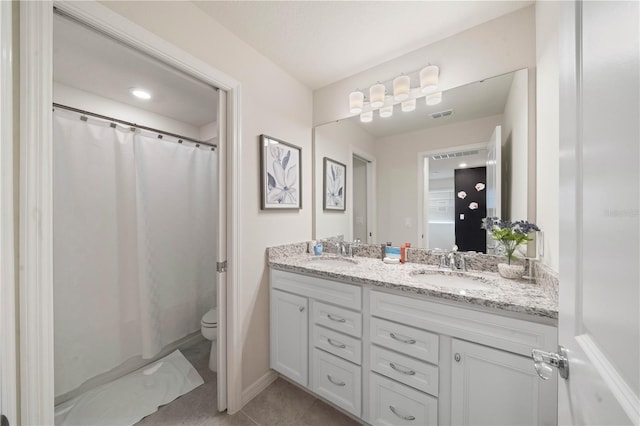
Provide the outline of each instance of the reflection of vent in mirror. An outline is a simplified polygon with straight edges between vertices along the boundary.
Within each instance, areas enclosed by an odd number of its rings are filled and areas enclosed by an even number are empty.
[[[446,153],[433,155],[432,158],[434,160],[441,160],[446,159],[455,158],[472,155],[476,155],[480,152],[478,150],[475,150],[471,151],[466,151],[451,153]]]
[[[453,109],[448,109],[450,110],[446,110],[430,114],[433,119],[441,118],[444,117],[449,116],[453,114]]]

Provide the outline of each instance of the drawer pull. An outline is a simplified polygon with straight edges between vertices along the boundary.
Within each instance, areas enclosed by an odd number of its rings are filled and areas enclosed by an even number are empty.
[[[404,420],[411,421],[415,420],[415,417],[411,415],[405,416],[404,416],[400,414],[396,411],[396,408],[391,405],[390,404],[389,408],[392,412],[394,414],[398,417]]]
[[[391,368],[403,374],[410,375],[415,375],[416,373],[415,371],[411,370],[407,370],[403,368],[400,368],[397,366],[392,362],[389,363],[389,364]]]
[[[328,319],[332,320],[333,321],[342,323],[346,322],[346,319],[340,317],[334,316],[331,314],[327,314]]]
[[[328,380],[335,385],[340,386],[344,386],[347,384],[344,382],[338,382],[334,381],[334,379],[329,375],[327,375]]]
[[[334,342],[331,338],[327,338],[328,343],[335,347],[343,349],[346,348],[346,345],[338,342],[339,343],[334,343]]]
[[[410,344],[415,344],[416,342],[416,340],[412,339],[402,339],[392,332],[390,333],[390,337],[394,339],[403,343]]]

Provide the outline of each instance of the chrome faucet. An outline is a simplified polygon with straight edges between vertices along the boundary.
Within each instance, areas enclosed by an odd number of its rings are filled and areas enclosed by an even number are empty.
[[[439,267],[442,269],[449,269],[452,271],[466,271],[466,264],[464,254],[458,252],[458,246],[454,245],[451,251],[446,253],[441,256],[440,265]]]
[[[349,258],[353,257],[353,251],[352,247],[357,244],[357,240],[353,243],[351,243],[343,241],[339,241],[336,243],[337,251],[337,255],[340,256],[345,257],[349,257]]]

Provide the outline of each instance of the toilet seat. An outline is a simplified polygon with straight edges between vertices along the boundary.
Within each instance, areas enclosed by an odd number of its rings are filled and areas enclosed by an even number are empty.
[[[202,327],[209,328],[217,328],[218,322],[217,317],[217,313],[218,313],[216,308],[213,308],[208,311],[202,318],[201,323]]]

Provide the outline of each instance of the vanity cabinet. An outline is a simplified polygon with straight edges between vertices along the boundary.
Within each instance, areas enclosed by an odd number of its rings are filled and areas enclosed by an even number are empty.
[[[555,350],[557,343],[557,330],[555,326],[471,308],[460,304],[446,303],[419,296],[412,297],[389,290],[349,284],[273,269],[271,273],[271,367],[319,396],[372,425],[473,425],[477,424],[532,425],[554,425],[557,417],[557,377],[544,381],[537,377],[530,354],[532,348]]]
[[[488,425],[526,425],[555,424],[555,392],[544,392],[545,384],[537,375],[533,368],[531,359],[526,357],[464,341],[453,339],[451,348],[455,358],[452,367],[451,394],[451,423],[457,425],[483,424]]]
[[[362,300],[362,287],[276,270],[271,270],[270,361],[271,368],[297,383],[308,388],[318,395],[357,417],[362,417]]]
[[[270,329],[271,333],[270,348],[270,367],[303,386],[307,386],[308,382],[308,302],[307,298],[274,289],[271,293],[270,307],[271,317]]]

